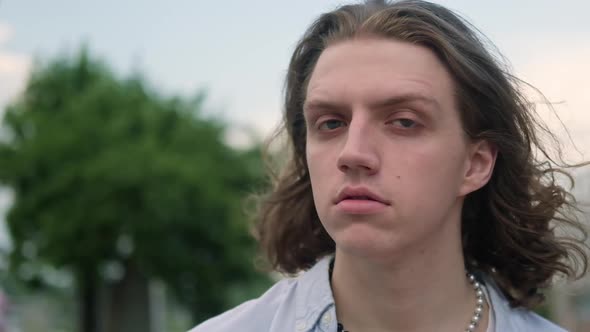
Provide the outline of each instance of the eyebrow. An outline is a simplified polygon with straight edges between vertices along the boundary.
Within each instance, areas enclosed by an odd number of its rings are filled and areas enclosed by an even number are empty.
[[[406,103],[419,101],[428,104],[438,107],[440,106],[438,102],[435,98],[427,96],[423,94],[417,93],[410,93],[406,94],[403,94],[387,98],[383,100],[370,105],[371,108],[382,108],[401,104]]]
[[[417,101],[432,105],[439,109],[440,105],[436,99],[419,93],[407,93],[389,97],[371,104],[369,106],[373,109],[377,109]],[[334,110],[345,108],[347,106],[325,100],[317,99],[311,99],[311,101],[306,101],[303,106],[304,110],[308,109],[311,110],[315,109]]]

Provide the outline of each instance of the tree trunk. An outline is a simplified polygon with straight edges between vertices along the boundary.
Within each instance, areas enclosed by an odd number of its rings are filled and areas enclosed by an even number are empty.
[[[122,280],[106,285],[106,292],[108,295],[108,299],[102,303],[108,304],[108,316],[108,321],[105,325],[106,329],[105,332],[152,332],[152,320],[150,316],[150,308],[149,283],[147,278],[141,272],[133,262],[127,262],[125,266],[125,272]]]
[[[78,288],[79,305],[79,332],[97,332],[97,276],[95,271],[91,269],[84,269],[78,273]]]

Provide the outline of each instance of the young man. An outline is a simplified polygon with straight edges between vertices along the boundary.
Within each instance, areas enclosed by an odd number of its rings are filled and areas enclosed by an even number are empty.
[[[291,274],[306,271],[295,278],[282,280],[260,297],[197,326],[192,332],[266,331],[387,332],[404,331],[532,331],[564,331],[529,310],[543,300],[541,292],[557,272],[575,277],[576,270],[567,260],[577,256],[586,270],[586,258],[582,243],[559,238],[550,223],[561,223],[582,229],[574,217],[557,214],[563,207],[574,206],[566,191],[555,183],[551,176],[557,170],[535,158],[534,149],[545,151],[538,139],[534,110],[518,90],[517,80],[503,71],[466,23],[446,8],[424,1],[403,1],[388,3],[376,1],[341,8],[323,15],[309,28],[293,54],[287,76],[284,123],[293,155],[269,194],[262,199],[256,234],[274,269]]]

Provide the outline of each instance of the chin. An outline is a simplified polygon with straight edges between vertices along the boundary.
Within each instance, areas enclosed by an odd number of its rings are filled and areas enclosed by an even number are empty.
[[[375,231],[371,232],[361,231],[363,230],[348,230],[336,235],[335,239],[337,251],[340,251],[345,254],[354,256],[380,260],[383,259],[388,259],[400,252],[401,247],[401,243],[390,238],[384,237],[383,234],[375,234]]]

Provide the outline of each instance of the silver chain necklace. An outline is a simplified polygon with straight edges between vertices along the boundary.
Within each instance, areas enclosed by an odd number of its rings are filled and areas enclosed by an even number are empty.
[[[469,281],[475,290],[476,296],[476,306],[472,317],[465,331],[466,332],[474,332],[482,318],[485,299],[484,291],[485,285],[477,281],[474,275],[468,272],[467,271],[466,275]],[[342,324],[338,322],[338,327],[337,332],[351,332],[346,330]],[[329,273],[331,274],[332,270],[332,265]]]

